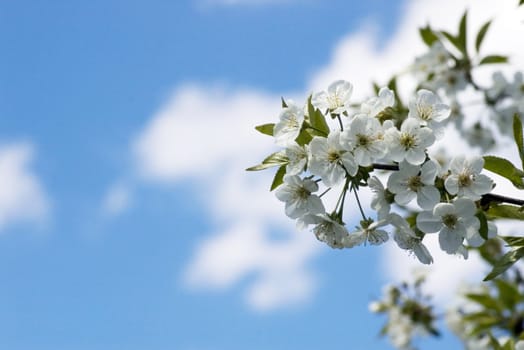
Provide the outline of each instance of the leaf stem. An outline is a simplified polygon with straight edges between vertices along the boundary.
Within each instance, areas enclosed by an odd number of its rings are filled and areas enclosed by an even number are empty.
[[[358,191],[357,191],[355,186],[352,186],[352,189],[354,193],[359,209],[362,216],[363,220],[366,220],[366,217],[361,204],[360,201],[358,194]]]
[[[341,132],[344,131],[343,124],[341,118],[339,114],[337,114],[337,117],[341,131]]]

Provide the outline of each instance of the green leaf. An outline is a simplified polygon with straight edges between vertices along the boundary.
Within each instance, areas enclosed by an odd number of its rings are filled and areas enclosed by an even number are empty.
[[[499,299],[504,305],[504,306],[510,310],[513,310],[522,297],[520,295],[518,288],[513,284],[506,281],[502,279],[495,280],[495,284],[498,290]]]
[[[468,14],[467,10],[466,10],[463,15],[460,22],[459,26],[459,30],[457,38],[458,43],[460,47],[459,46],[460,51],[464,54],[464,57],[467,57],[467,32],[466,34],[467,26],[467,14]]]
[[[488,21],[482,26],[477,35],[475,45],[476,51],[479,52],[480,50],[481,45],[489,28],[491,24],[491,20],[489,21]]]
[[[256,126],[255,125],[255,129],[261,133],[266,135],[273,136],[275,123],[267,123],[269,124],[264,124]]]
[[[281,165],[285,165],[289,163],[289,160],[286,155],[284,151],[280,151],[272,154],[264,159],[261,164],[247,168],[246,171],[257,171],[266,169],[272,167]]]
[[[524,4],[524,0],[520,0],[519,2],[519,6],[523,5]]]
[[[283,97],[281,97],[281,104],[282,108],[287,108],[288,106]]]
[[[491,280],[504,272],[508,269],[520,259],[524,256],[524,247],[520,247],[511,251],[507,253],[497,262],[492,270],[484,279],[485,282]]]
[[[482,238],[486,240],[488,239],[488,228],[487,219],[483,211],[479,211],[476,213],[476,217],[479,219],[480,223],[480,226],[479,233]]]
[[[493,218],[502,218],[509,219],[524,220],[524,212],[520,210],[519,206],[508,205],[502,204],[496,205],[491,205],[487,211],[487,215]]]
[[[501,350],[515,350],[515,344],[513,339],[508,339],[506,343],[502,346]]]
[[[508,58],[507,56],[497,55],[488,55],[490,56],[486,56],[480,60],[479,65],[490,64],[495,64],[506,63],[508,62]]]
[[[295,141],[301,146],[303,146],[307,144],[311,141],[313,136],[308,131],[306,127],[303,127]]]
[[[461,52],[463,52],[463,48],[460,46],[462,45],[458,38],[446,31],[441,31],[440,33],[456,48]]]
[[[388,88],[394,92],[395,99],[395,103],[396,107],[394,108],[397,108],[401,110],[404,109],[404,106],[401,100],[400,99],[399,94],[397,91],[397,77],[395,76],[393,76],[389,81],[387,85]]]
[[[524,172],[516,168],[509,160],[502,158],[494,156],[484,156],[484,169],[488,170],[504,177],[513,183],[514,186],[520,189],[524,189],[524,183],[522,179],[524,176]]]
[[[312,128],[313,128],[314,134],[318,134],[318,136],[322,136],[327,137],[330,131],[324,116],[321,111],[314,107],[311,102],[312,96],[308,97],[308,110],[309,122]]]
[[[516,247],[524,247],[524,237],[503,236],[500,236],[509,246]]]
[[[465,295],[467,298],[481,305],[486,309],[491,309],[497,311],[497,312],[502,311],[503,308],[499,301],[496,299],[487,294],[470,293]]]
[[[283,183],[283,179],[285,174],[286,174],[286,166],[284,165],[282,165],[277,171],[271,185],[270,190],[271,191],[272,191],[276,188]]]
[[[429,47],[431,47],[434,42],[439,40],[438,37],[433,31],[428,24],[426,27],[419,28],[419,32],[421,37],[425,44]]]
[[[518,114],[514,114],[513,119],[513,129],[514,139],[517,146],[519,155],[521,160],[523,169],[524,169],[524,152],[523,131],[522,123],[521,121]]]
[[[468,314],[462,318],[465,321],[471,321],[474,326],[468,333],[468,335],[473,336],[490,329],[496,324],[500,323],[500,318],[490,313],[483,311],[484,312],[479,312]]]

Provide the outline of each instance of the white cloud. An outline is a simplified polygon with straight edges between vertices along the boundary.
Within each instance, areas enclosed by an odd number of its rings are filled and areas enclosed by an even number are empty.
[[[228,288],[249,276],[255,275],[254,280],[246,287],[245,300],[255,310],[269,310],[280,306],[300,303],[311,297],[315,287],[313,275],[304,265],[317,254],[319,247],[311,235],[302,235],[294,230],[292,221],[288,220],[283,213],[283,206],[268,190],[271,179],[271,173],[248,173],[243,170],[276,149],[272,139],[255,131],[252,126],[268,122],[271,117],[276,118],[279,111],[279,97],[252,91],[229,91],[223,87],[211,87],[187,86],[176,91],[166,105],[157,113],[139,136],[134,146],[135,158],[142,177],[148,181],[171,182],[185,180],[196,181],[199,189],[198,195],[206,198],[209,214],[220,229],[203,239],[197,247],[184,275],[183,282],[193,288],[213,289]],[[272,231],[280,232],[282,236],[277,242],[269,238]]]
[[[108,190],[103,200],[102,208],[104,213],[112,216],[117,215],[122,213],[128,209],[132,203],[132,199],[131,190],[129,186],[122,183],[118,183],[111,186]]]
[[[50,209],[49,201],[38,178],[29,168],[31,162],[33,157],[33,148],[30,144],[24,143],[1,146],[0,148],[0,230],[4,230],[7,225],[17,222],[24,222],[41,223],[46,219]]]
[[[197,247],[186,271],[185,280],[191,287],[216,289],[229,288],[253,273],[256,277],[246,290],[245,299],[253,308],[266,310],[281,306],[293,300],[304,301],[311,297],[316,281],[306,265],[317,255],[319,245],[308,235],[299,235],[284,215],[282,207],[266,189],[271,179],[267,173],[249,174],[242,170],[275,149],[271,139],[257,134],[252,126],[275,120],[279,109],[279,96],[254,90],[232,89],[194,85],[180,86],[139,135],[133,146],[137,169],[141,176],[148,181],[173,182],[188,180],[196,181],[200,189],[198,195],[205,196],[209,211],[220,229],[203,239]],[[416,55],[424,51],[417,28],[429,22],[435,28],[447,28],[454,32],[465,8],[470,7],[469,30],[478,29],[487,19],[495,18],[483,48],[486,53],[511,53],[514,62],[522,67],[524,60],[513,40],[500,40],[504,33],[511,33],[512,37],[523,37],[522,14],[512,1],[502,2],[495,9],[491,0],[452,1],[432,0],[407,1],[397,28],[386,42],[379,41],[373,23],[366,23],[362,29],[343,38],[334,50],[331,60],[310,77],[310,81],[304,91],[323,89],[333,80],[346,79],[354,82],[356,99],[369,94],[372,80],[383,83],[394,73],[404,72]],[[478,281],[484,269],[475,257],[466,262],[439,253],[434,241],[430,247],[435,257],[434,273],[429,282],[440,301],[445,300],[456,284],[469,276]],[[385,274],[388,278],[401,279],[411,274],[409,259],[401,257],[404,253],[391,244],[384,255]],[[270,238],[270,232],[276,228],[285,232],[284,239],[276,241]],[[408,77],[402,81],[403,86],[413,85]],[[449,145],[453,147],[459,138],[455,135]],[[488,71],[480,75],[480,79],[489,79]],[[273,264],[285,258],[284,264]],[[296,94],[304,98],[307,92]]]
[[[283,240],[272,241],[262,224],[250,222],[243,217],[244,222],[239,222],[230,227],[205,239],[197,248],[194,258],[185,272],[184,278],[190,286],[220,289],[228,288],[237,282],[253,274],[257,277],[246,291],[245,298],[249,305],[258,310],[264,311],[279,307],[299,304],[310,299],[315,287],[314,277],[310,271],[305,271],[305,266],[315,253],[318,247],[310,235],[298,234],[288,228]]]
[[[173,93],[172,97],[152,119],[133,146],[139,170],[144,177],[151,180],[173,182],[185,178],[201,177],[208,178],[209,172],[214,172],[224,164],[233,161],[244,161],[248,164],[270,150],[271,142],[253,141],[264,137],[255,136],[254,124],[267,122],[267,117],[277,115],[279,97],[252,91],[229,91],[223,87],[203,87],[192,85],[182,87]]]

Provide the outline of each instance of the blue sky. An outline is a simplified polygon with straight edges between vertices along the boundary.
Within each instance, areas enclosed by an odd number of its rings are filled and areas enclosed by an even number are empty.
[[[337,71],[340,62],[350,65],[344,53],[361,42],[350,33],[362,33],[362,42],[371,42],[371,51],[381,52],[399,26],[405,3],[385,0],[358,1],[237,1],[55,1],[1,1],[0,11],[0,180],[7,184],[0,194],[0,349],[90,349],[185,350],[325,348],[335,349],[389,349],[388,343],[376,337],[383,320],[367,311],[368,302],[379,295],[386,278],[381,260],[385,250],[361,248],[350,251],[332,251],[317,244],[311,237],[299,238],[276,201],[260,184],[268,185],[268,175],[243,173],[244,168],[257,162],[272,145],[251,130],[251,126],[275,118],[281,95],[301,96]],[[215,143],[212,131],[221,132],[233,124],[240,141]],[[245,228],[247,236],[261,241],[263,249],[234,241]],[[234,158],[231,151],[241,148],[253,153]],[[351,51],[356,61],[365,60],[368,54]],[[171,126],[186,133],[161,134]],[[429,342],[426,349],[439,348],[442,344]],[[220,256],[222,246],[232,256]],[[238,181],[239,193],[230,191]],[[243,193],[253,188],[252,198]]]

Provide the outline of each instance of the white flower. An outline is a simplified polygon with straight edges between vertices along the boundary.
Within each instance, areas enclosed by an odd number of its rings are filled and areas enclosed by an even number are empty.
[[[438,166],[435,162],[430,160],[421,167],[409,164],[405,161],[399,164],[399,171],[392,173],[388,180],[387,186],[390,191],[395,194],[395,202],[401,205],[406,205],[416,197],[418,205],[423,209],[430,210],[440,201],[440,193],[434,185],[435,179],[438,172]]]
[[[454,254],[458,252],[464,239],[469,236],[473,236],[473,232],[478,232],[480,225],[478,218],[474,216],[476,209],[474,202],[470,199],[466,198],[458,198],[452,203],[440,203],[436,205],[432,212],[427,211],[419,214],[416,220],[418,229],[426,233],[430,233],[439,232],[439,243],[442,250],[449,254]]]
[[[450,113],[449,121],[453,122],[455,125],[456,129],[461,130],[463,129],[462,126],[464,118],[464,115],[462,111],[462,107],[460,103],[454,98],[453,97],[450,101],[449,105],[451,110]]]
[[[485,91],[488,98],[492,99],[496,99],[506,93],[508,90],[509,85],[505,77],[500,71],[497,71],[492,74],[493,85]]]
[[[388,194],[386,190],[380,180],[376,176],[372,176],[368,181],[368,185],[374,194],[371,201],[371,208],[377,211],[377,217],[380,219],[385,218],[389,214],[390,210],[390,203],[388,199]]]
[[[383,138],[383,131],[379,121],[375,118],[371,118],[361,114],[354,117],[341,135],[341,141],[346,142],[348,147],[352,148],[355,160],[359,166],[368,166],[372,164],[374,160],[382,158],[387,152]]]
[[[274,135],[276,144],[280,146],[287,146],[293,143],[299,134],[304,120],[304,113],[303,109],[295,105],[291,100],[287,102],[288,107],[283,108],[279,116],[280,121],[274,125]]]
[[[306,224],[316,224],[312,230],[318,240],[325,243],[331,247],[340,249],[345,247],[342,243],[344,239],[348,237],[348,231],[344,226],[332,219],[326,214],[322,214],[318,215],[306,215],[303,219]]]
[[[453,69],[447,69],[440,74],[436,75],[434,79],[433,85],[434,89],[443,89],[447,96],[452,97],[458,93],[466,88],[468,84],[465,75],[464,71]]]
[[[465,130],[465,136],[467,140],[470,145],[480,147],[483,152],[485,152],[495,146],[495,141],[491,129],[483,127],[478,121],[471,127]]]
[[[394,128],[390,128],[385,131],[384,138],[387,144],[389,152],[388,155],[392,160],[399,162],[405,159],[409,163],[416,165],[422,164],[426,157],[426,148],[432,145],[435,141],[435,137],[432,130],[426,127],[421,127],[419,120],[412,118],[407,118],[402,124],[400,130]]]
[[[514,76],[514,81],[509,85],[507,90],[510,95],[516,100],[519,100],[524,97],[524,77],[522,73],[523,72],[516,72]]]
[[[347,111],[350,106],[350,98],[352,94],[353,88],[352,84],[343,80],[338,80],[329,85],[328,90],[316,93],[312,97],[312,104],[321,111],[325,113],[329,112],[333,114],[341,114]]]
[[[301,173],[304,169],[307,163],[308,154],[305,147],[299,145],[295,142],[291,142],[285,150],[286,157],[290,160],[286,167],[286,174],[292,175],[296,175]]]
[[[449,69],[449,63],[451,59],[451,56],[444,46],[440,41],[435,41],[437,42],[433,43],[429,51],[425,54],[421,56],[416,58],[413,67],[414,72],[422,81],[427,80],[428,75],[433,74],[438,74],[443,72]]]
[[[407,221],[398,214],[392,213],[394,214],[390,214],[389,220],[393,225],[396,229],[394,233],[394,239],[398,246],[402,249],[407,250],[415,255],[421,263],[426,264],[430,264],[434,261],[426,246],[422,242],[422,238],[417,235],[411,228]]]
[[[382,87],[379,91],[377,97],[373,97],[364,102],[361,106],[361,112],[365,114],[370,117],[375,117],[381,112],[388,107],[392,107],[395,103],[395,99],[394,92],[386,87]]]
[[[467,241],[469,246],[474,247],[480,247],[483,243],[484,245],[485,240],[480,234],[480,233],[481,232],[472,230],[467,232],[466,239]],[[487,223],[488,228],[487,237],[488,239],[493,238],[497,235],[497,226],[493,222],[489,221]]]
[[[310,157],[308,170],[314,175],[320,176],[325,185],[329,187],[336,185],[345,177],[347,171],[352,177],[358,172],[358,166],[355,161],[352,154],[343,148],[340,142],[340,132],[331,132],[327,138],[315,136],[311,141],[309,145],[309,153]]]
[[[399,307],[391,307],[388,314],[389,318],[387,326],[387,333],[391,342],[395,348],[400,349],[410,350],[414,349],[411,346],[412,339],[416,333],[420,332],[420,327],[417,327],[408,315],[403,313]]]
[[[357,230],[351,233],[343,242],[344,246],[348,247],[350,248],[363,243],[368,242],[372,245],[378,245],[383,243],[387,241],[389,237],[387,232],[383,230],[379,230],[378,228],[389,224],[387,220],[383,219],[375,222],[362,222],[360,227],[357,227]]]
[[[325,212],[324,206],[320,198],[316,195],[311,195],[318,190],[318,185],[313,181],[309,179],[302,179],[296,175],[285,175],[283,184],[278,187],[275,194],[279,200],[285,202],[285,212],[290,218],[295,219],[303,216],[307,214],[320,214]]]
[[[456,194],[460,197],[465,197],[474,200],[479,200],[483,194],[490,192],[492,188],[492,180],[487,176],[479,173],[482,171],[484,163],[484,159],[478,156],[467,159],[463,156],[457,156],[450,163],[450,174],[445,181],[445,189],[451,194]]]
[[[451,110],[448,105],[441,103],[439,97],[429,90],[422,89],[417,92],[417,97],[411,100],[409,104],[409,110],[408,117],[418,119],[422,125],[425,125],[433,129],[437,129],[441,127],[441,122],[449,117]]]

